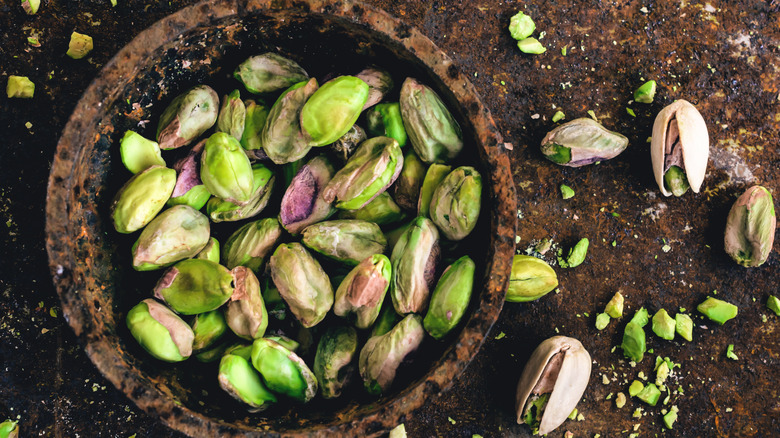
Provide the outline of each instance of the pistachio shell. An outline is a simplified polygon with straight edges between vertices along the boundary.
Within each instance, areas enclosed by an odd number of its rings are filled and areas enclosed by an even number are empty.
[[[591,370],[591,357],[578,340],[563,336],[555,336],[544,341],[535,349],[524,368],[517,387],[516,407],[518,424],[524,424],[523,413],[532,396],[550,393],[549,399],[541,419],[538,435],[546,435],[563,423],[574,409],[581,398],[587,386]]]
[[[681,161],[678,165],[684,169],[688,183],[695,194],[699,192],[705,176],[709,153],[709,138],[706,123],[697,109],[690,102],[680,99],[661,110],[654,121],[651,144],[651,157],[654,176],[661,192],[666,196],[671,196],[672,192],[664,186],[664,176],[670,164],[674,164],[667,159],[669,143],[670,123],[675,121],[681,149]]]

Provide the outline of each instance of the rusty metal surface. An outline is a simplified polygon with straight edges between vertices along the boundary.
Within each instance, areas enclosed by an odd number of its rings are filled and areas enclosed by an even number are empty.
[[[528,428],[514,424],[514,387],[526,358],[540,341],[559,332],[580,339],[594,358],[592,380],[579,407],[583,421],[567,421],[553,436],[570,429],[577,436],[628,436],[637,424],[639,436],[770,436],[780,428],[778,318],[763,306],[769,294],[778,294],[778,243],[767,264],[751,271],[738,267],[723,253],[722,234],[726,212],[737,195],[751,183],[761,183],[777,194],[778,159],[779,13],[777,2],[750,1],[670,2],[457,2],[366,1],[382,8],[430,38],[452,58],[456,69],[471,80],[508,143],[519,209],[518,231],[520,251],[545,236],[567,248],[581,236],[592,239],[587,262],[573,270],[558,269],[561,291],[531,304],[507,304],[481,352],[447,393],[404,418],[410,436],[528,436]],[[9,100],[0,94],[0,125],[10,133],[0,154],[1,209],[9,233],[0,233],[3,262],[0,266],[0,417],[21,417],[21,425],[32,435],[77,436],[180,436],[134,406],[93,368],[64,319],[48,312],[60,306],[49,281],[43,247],[43,202],[49,159],[78,98],[103,64],[145,27],[192,2],[121,2],[114,10],[102,2],[44,2],[37,17],[27,17],[14,5],[0,4],[0,84],[10,74],[29,75],[37,84],[35,100]],[[626,320],[614,321],[601,333],[593,327],[595,315],[618,288],[625,291],[629,313],[643,305],[652,312],[662,307],[674,313],[682,306],[695,315],[695,306],[710,292],[739,306],[739,316],[721,328],[695,316],[694,342],[664,341],[649,333],[649,349],[682,364],[676,383],[685,391],[671,398],[681,411],[673,432],[663,430],[660,405],[653,408],[631,400],[620,410],[607,395],[623,392],[640,371],[652,376],[652,355],[632,368],[616,349]],[[663,198],[653,184],[647,138],[656,112],[676,98],[686,98],[698,107],[710,127],[711,159],[702,193],[678,199]],[[549,120],[558,108],[565,112],[567,120],[593,113],[606,126],[630,137],[629,150],[611,161],[580,169],[559,168],[543,159],[537,148],[542,137],[554,124]],[[509,17],[520,8],[534,18],[548,52],[533,57],[519,52],[505,29]],[[87,60],[75,61],[64,56],[69,33],[75,29],[96,36],[96,48]],[[653,105],[629,103],[633,90],[646,79],[656,79],[660,86]],[[577,196],[564,202],[557,191],[560,182],[574,187]],[[44,34],[42,48],[27,47],[26,37],[37,30]],[[732,343],[740,360],[727,360],[724,350]],[[646,415],[636,419],[630,414],[642,406]]]

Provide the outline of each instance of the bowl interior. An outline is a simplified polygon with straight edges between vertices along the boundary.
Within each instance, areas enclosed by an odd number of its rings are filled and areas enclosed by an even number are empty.
[[[507,164],[496,157],[499,138],[492,121],[469,85],[430,41],[383,13],[357,4],[314,2],[268,2],[252,2],[232,9],[233,2],[208,2],[182,10],[144,32],[118,54],[85,93],[60,142],[50,181],[47,238],[53,274],[70,324],[85,343],[88,354],[104,374],[142,408],[157,415],[173,427],[193,435],[227,435],[268,430],[284,433],[314,433],[337,429],[372,434],[397,424],[404,414],[447,386],[466,366],[499,313],[513,253],[514,191]],[[222,96],[238,87],[244,99],[253,98],[231,74],[246,57],[268,51],[276,52],[295,60],[322,83],[330,77],[355,73],[372,63],[389,71],[397,84],[389,99],[396,100],[403,77],[414,77],[436,90],[461,125],[466,147],[455,165],[473,165],[481,171],[485,185],[482,212],[475,232],[451,250],[453,255],[470,254],[477,264],[477,277],[469,311],[457,329],[441,342],[428,337],[411,364],[403,367],[390,393],[378,399],[366,396],[358,381],[337,401],[315,400],[303,407],[284,403],[260,414],[249,414],[218,387],[215,363],[205,365],[192,359],[180,364],[166,364],[149,357],[131,337],[124,322],[127,311],[150,293],[161,272],[133,272],[129,250],[138,234],[121,235],[113,230],[109,214],[111,199],[130,176],[119,159],[119,140],[129,128],[154,139],[159,115],[172,98],[199,82],[212,86]],[[221,243],[241,223],[221,223],[211,228]],[[310,365],[313,357],[304,357]]]

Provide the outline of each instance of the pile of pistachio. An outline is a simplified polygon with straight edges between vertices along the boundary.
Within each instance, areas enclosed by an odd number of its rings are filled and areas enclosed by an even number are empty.
[[[294,61],[273,53],[264,53],[241,62],[234,75],[255,98],[242,100],[238,89],[221,99],[211,87],[199,84],[175,98],[161,115],[155,142],[129,130],[119,146],[124,165],[135,174],[116,195],[110,213],[118,233],[141,232],[132,248],[133,267],[139,271],[162,270],[151,296],[129,310],[126,321],[132,335],[149,354],[162,361],[179,362],[194,356],[202,362],[219,361],[218,379],[221,387],[253,412],[285,399],[306,403],[319,393],[324,398],[338,397],[350,380],[357,381],[356,367],[366,392],[379,395],[390,390],[398,368],[427,337],[442,339],[459,324],[470,302],[476,265],[458,243],[472,232],[479,216],[482,186],[480,173],[471,166],[454,167],[464,147],[460,128],[434,90],[412,78],[404,79],[397,102],[385,102],[394,85],[388,72],[375,67],[329,80],[321,85]],[[221,246],[212,233],[211,223],[241,221]],[[160,150],[183,149],[182,157],[168,168]]]

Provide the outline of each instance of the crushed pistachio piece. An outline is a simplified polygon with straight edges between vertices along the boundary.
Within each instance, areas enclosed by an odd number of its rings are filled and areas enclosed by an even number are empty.
[[[616,408],[620,409],[625,406],[626,402],[626,397],[624,393],[620,392],[619,392],[616,397],[615,402]]]
[[[656,92],[657,85],[655,80],[650,80],[638,88],[634,93],[634,99],[636,102],[648,104],[653,102],[654,96]]]
[[[561,111],[559,109],[552,117],[552,122],[556,123],[559,121],[564,119],[565,118],[565,114]]]
[[[93,48],[93,41],[92,37],[74,31],[71,35],[68,51],[65,54],[73,59],[80,59],[85,57]]]
[[[540,54],[545,53],[546,49],[536,38],[529,37],[517,42],[517,45],[521,52],[528,54]]]
[[[734,344],[729,344],[727,348],[726,353],[727,358],[737,361],[739,359],[737,355],[734,352]]]
[[[722,300],[717,299],[709,296],[705,301],[697,306],[697,310],[706,316],[711,320],[716,322],[721,325],[723,325],[727,321],[737,316],[738,310],[737,306]]]
[[[32,98],[34,94],[35,85],[27,76],[21,76],[9,75],[6,90],[8,98]]]
[[[402,423],[400,424],[390,431],[388,438],[406,438],[407,436],[405,428],[405,425]]]
[[[773,311],[776,315],[780,316],[780,300],[777,296],[770,295],[768,299],[766,304],[767,308]]]
[[[570,414],[567,418],[571,420],[575,420],[577,416],[578,412],[577,408],[575,408]]]
[[[40,0],[22,0],[22,7],[28,15],[32,15],[36,14],[39,9],[40,5]]]
[[[634,380],[631,384],[628,391],[630,396],[633,397],[640,393],[644,388],[644,384],[638,380]]]
[[[596,318],[595,327],[600,331],[607,327],[611,319],[609,315],[605,313],[601,313],[596,316]]]
[[[626,109],[627,113],[633,117],[636,117],[636,115],[633,109],[629,107],[626,107]]]
[[[506,335],[503,331],[499,333],[494,339],[498,340],[503,339]]]
[[[621,291],[618,291],[607,304],[605,308],[605,312],[612,318],[618,318],[622,317],[624,301]]]
[[[563,199],[568,199],[573,198],[575,194],[574,190],[570,187],[564,184],[560,184],[560,189],[562,196]]]

